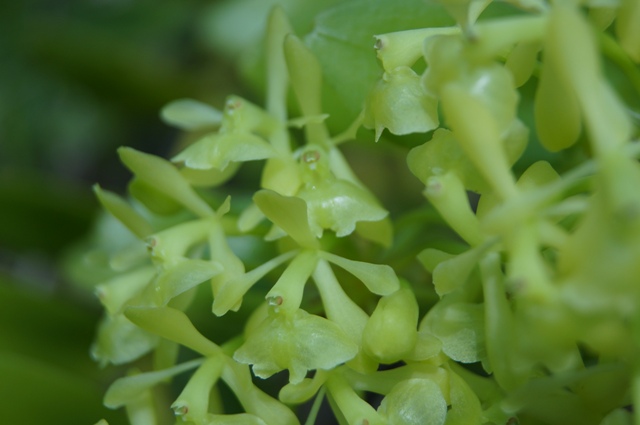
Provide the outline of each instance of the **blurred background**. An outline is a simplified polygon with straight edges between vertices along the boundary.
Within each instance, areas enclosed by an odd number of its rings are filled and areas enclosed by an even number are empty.
[[[217,5],[216,1],[88,0],[24,0],[0,2],[0,410],[3,424],[93,424],[104,417],[112,424],[124,423],[123,413],[110,411],[102,406],[102,397],[109,383],[123,371],[116,368],[99,369],[88,354],[101,309],[90,288],[78,288],[66,263],[71,251],[90,235],[93,222],[99,210],[90,186],[96,183],[122,194],[130,175],[117,159],[116,148],[124,145],[166,156],[175,144],[176,132],[159,120],[159,109],[173,99],[190,97],[220,105],[226,94],[240,91],[228,59],[222,59],[207,42],[206,18]]]

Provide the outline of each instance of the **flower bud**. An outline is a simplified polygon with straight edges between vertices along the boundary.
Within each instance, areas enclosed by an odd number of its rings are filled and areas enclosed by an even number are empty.
[[[400,289],[392,294],[381,298],[376,308],[366,324],[363,335],[363,347],[366,352],[383,363],[392,363],[400,360],[412,352],[417,340],[418,304],[410,287],[406,283],[401,285]]]

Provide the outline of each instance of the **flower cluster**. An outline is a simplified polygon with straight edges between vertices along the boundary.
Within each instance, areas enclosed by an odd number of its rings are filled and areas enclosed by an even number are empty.
[[[184,130],[204,135],[169,161],[128,148],[119,151],[122,162],[133,172],[129,200],[97,187],[95,192],[106,210],[131,232],[130,242],[110,257],[113,277],[96,288],[105,311],[92,352],[100,364],[125,364],[150,356],[153,365],[115,381],[104,398],[108,408],[125,407],[132,424],[158,424],[153,388],[179,374],[193,371],[171,406],[180,424],[299,424],[292,407],[317,397],[307,424],[311,424],[320,401],[326,396],[339,423],[352,425],[555,424],[631,424],[630,405],[637,406],[640,292],[640,206],[637,123],[604,74],[600,49],[626,63],[629,76],[639,82],[640,37],[633,19],[640,14],[639,2],[510,1],[516,12],[494,19],[478,19],[491,1],[440,2],[459,24],[376,35],[375,47],[383,72],[363,103],[362,114],[342,133],[332,137],[322,106],[322,69],[315,55],[294,33],[281,8],[271,10],[266,40],[268,90],[264,109],[240,97],[230,95],[222,112],[194,100],[178,100],[163,109],[164,120]],[[374,130],[376,141],[385,134],[428,133],[429,140],[407,152],[408,169],[424,184],[424,196],[456,235],[453,252],[423,245],[417,258],[432,277],[432,282],[414,282],[389,267],[342,248],[357,243],[388,247],[393,243],[389,213],[353,171],[339,147],[362,126]],[[265,295],[236,336],[219,345],[196,329],[190,316],[194,304],[210,287],[212,319],[239,311],[261,283],[269,282]],[[551,153],[585,146],[581,165],[559,171],[546,161],[532,161],[521,174],[512,170],[533,138]],[[245,203],[223,194],[224,185],[248,161],[264,161],[260,185]],[[284,370],[288,380],[275,397],[260,390],[251,377],[268,378]],[[226,414],[217,387],[221,381],[235,394],[245,413]],[[532,104],[535,129],[518,112],[524,85],[536,88]],[[251,268],[237,241],[268,252],[265,260]],[[424,306],[417,301],[416,287],[433,286],[438,302]],[[287,99],[291,89],[301,116],[289,118]],[[370,403],[362,394],[379,394],[380,405]],[[603,30],[615,21],[616,38]],[[295,140],[291,128],[302,128],[303,137]],[[471,202],[470,192],[480,195],[477,205]]]

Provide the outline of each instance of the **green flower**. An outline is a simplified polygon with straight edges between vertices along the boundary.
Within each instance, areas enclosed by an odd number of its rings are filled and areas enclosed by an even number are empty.
[[[385,72],[372,91],[366,101],[364,111],[364,127],[375,129],[376,141],[380,138],[382,132],[386,127],[392,133],[398,135],[404,135],[412,133],[423,133],[437,128],[439,124],[437,109],[437,99],[423,88],[419,77],[410,67],[402,66],[389,72]]]
[[[302,382],[306,375],[307,371],[318,369],[328,370],[353,358],[358,353],[358,346],[342,331],[338,325],[324,318],[310,314],[303,310],[299,309],[291,314],[284,313],[271,313],[248,337],[246,341],[234,354],[234,359],[241,363],[251,364],[254,374],[262,378],[266,378],[285,369],[289,369],[289,381],[294,384]]]

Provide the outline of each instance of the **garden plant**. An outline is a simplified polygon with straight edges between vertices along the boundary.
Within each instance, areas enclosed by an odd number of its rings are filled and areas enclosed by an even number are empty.
[[[240,66],[253,92],[244,98],[230,92],[223,106],[182,98],[162,109],[163,120],[184,132],[183,144],[167,159],[123,146],[117,153],[133,175],[125,196],[96,185],[94,192],[107,213],[102,219],[103,243],[87,254],[107,258],[93,267],[106,278],[95,290],[105,310],[91,352],[100,366],[131,365],[128,373],[112,382],[103,399],[109,409],[125,408],[131,425],[192,424],[312,425],[333,420],[342,425],[601,424],[640,424],[640,181],[638,129],[640,113],[640,2],[636,0],[507,0],[374,1],[354,0],[342,2],[290,2],[259,17],[235,18],[236,31],[261,21],[266,28]],[[413,181],[408,182],[392,161],[396,156]],[[233,46],[234,32],[217,41]]]

